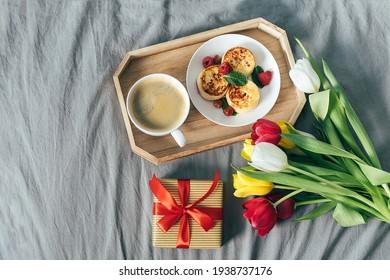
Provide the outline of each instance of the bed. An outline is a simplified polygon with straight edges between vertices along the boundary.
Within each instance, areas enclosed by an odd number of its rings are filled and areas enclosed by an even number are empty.
[[[366,225],[344,228],[337,224],[329,213],[313,221],[295,223],[290,220],[281,222],[265,237],[260,238],[243,217],[242,200],[233,196],[231,163],[239,166],[247,163],[240,156],[241,142],[198,153],[156,165],[132,152],[115,89],[112,76],[125,54],[130,51],[250,19],[261,17],[286,30],[295,60],[304,56],[293,37],[298,37],[317,59],[324,57],[345,88],[351,101],[372,139],[380,157],[384,170],[390,170],[390,152],[388,148],[390,112],[389,46],[390,4],[387,0],[367,1],[236,1],[168,1],[1,1],[0,18],[0,131],[0,259],[268,259],[272,260],[313,259],[390,259],[390,240],[389,225],[371,219]],[[224,183],[223,244],[219,249],[162,249],[152,247],[152,194],[147,185],[152,175],[169,178],[211,179],[217,167]],[[307,103],[296,122],[297,129],[314,133],[313,118]],[[297,209],[296,215],[301,215],[311,209],[307,207]]]

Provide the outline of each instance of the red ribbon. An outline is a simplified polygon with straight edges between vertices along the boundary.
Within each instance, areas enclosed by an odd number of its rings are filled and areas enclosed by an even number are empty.
[[[222,208],[202,207],[194,207],[207,198],[215,189],[218,183],[220,175],[217,169],[214,175],[213,183],[207,192],[200,198],[196,201],[190,204],[187,204],[188,197],[190,192],[190,180],[184,179],[178,179],[178,190],[180,201],[180,205],[178,205],[176,201],[156,177],[154,174],[149,183],[151,190],[155,196],[160,202],[154,203],[153,215],[161,215],[163,216],[157,223],[163,232],[166,232],[181,218],[176,248],[189,248],[190,240],[190,236],[189,217],[193,218],[206,232],[214,226],[215,222],[214,220],[222,220]]]

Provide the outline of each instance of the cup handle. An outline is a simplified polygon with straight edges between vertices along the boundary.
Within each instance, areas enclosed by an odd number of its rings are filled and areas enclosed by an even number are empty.
[[[182,132],[178,129],[177,129],[171,133],[172,136],[180,147],[184,147],[186,143],[186,140]]]

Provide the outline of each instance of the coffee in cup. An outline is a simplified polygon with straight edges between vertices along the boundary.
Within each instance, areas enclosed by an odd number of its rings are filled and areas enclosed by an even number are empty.
[[[151,74],[140,79],[131,88],[127,97],[126,103],[129,116],[136,127],[145,133],[154,136],[160,136],[172,134],[176,141],[181,147],[185,145],[185,138],[178,128],[183,124],[188,115],[190,104],[188,94],[184,86],[178,80],[171,76],[164,74]]]

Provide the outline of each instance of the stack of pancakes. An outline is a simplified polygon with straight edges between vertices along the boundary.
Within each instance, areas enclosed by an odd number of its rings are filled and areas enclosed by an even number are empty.
[[[247,84],[243,86],[236,86],[228,84],[224,76],[219,70],[217,65],[211,65],[200,72],[197,79],[197,85],[199,92],[204,99],[212,101],[217,100],[225,96],[228,103],[237,113],[244,113],[253,109],[258,105],[260,98],[260,90],[255,83],[250,80],[249,79]],[[222,58],[222,63],[227,62],[232,66],[233,70],[243,73],[247,78],[253,72],[255,65],[255,59],[251,51],[243,47],[234,47],[225,52]]]

